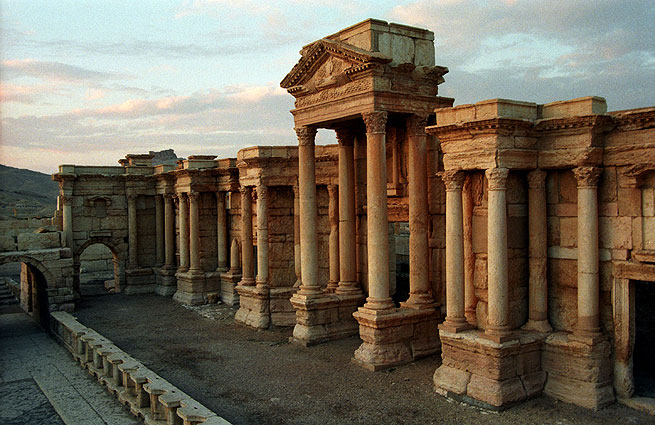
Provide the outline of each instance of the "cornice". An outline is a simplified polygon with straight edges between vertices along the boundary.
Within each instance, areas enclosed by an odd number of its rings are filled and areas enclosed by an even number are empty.
[[[534,125],[534,131],[539,133],[544,132],[578,129],[597,129],[603,131],[610,131],[614,125],[614,119],[609,115],[589,115],[587,116],[580,116],[559,118],[538,120]]]

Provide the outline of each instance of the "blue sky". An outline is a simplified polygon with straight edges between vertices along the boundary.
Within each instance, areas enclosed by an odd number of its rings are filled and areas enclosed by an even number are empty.
[[[113,165],[126,154],[173,148],[180,157],[196,153],[231,157],[244,146],[296,144],[291,113],[293,99],[278,84],[299,58],[298,52],[303,45],[370,17],[427,28],[435,32],[436,62],[451,69],[439,94],[455,98],[456,105],[499,97],[543,103],[589,95],[605,96],[610,110],[655,106],[655,3],[651,1],[484,1],[462,0],[369,1],[309,0],[264,1],[246,0],[145,1],[18,1],[0,0],[0,98],[1,126],[0,163],[52,173],[60,163]],[[329,143],[334,139],[328,130],[320,133],[320,143]]]

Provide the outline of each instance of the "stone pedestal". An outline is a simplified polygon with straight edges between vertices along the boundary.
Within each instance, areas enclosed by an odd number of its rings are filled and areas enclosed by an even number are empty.
[[[240,285],[235,288],[239,296],[239,301],[240,307],[235,316],[235,322],[257,329],[268,329],[271,323],[270,314],[269,289],[267,286],[246,286]]]
[[[364,301],[364,297],[361,293],[356,295],[324,293],[321,297],[311,297],[295,294],[290,301],[296,312],[296,322],[291,342],[306,346],[314,345],[328,341],[349,337],[358,334],[358,325],[352,315]]]
[[[126,277],[125,286],[123,292],[128,295],[147,293],[152,293],[155,289],[155,276],[151,267],[146,268],[130,268],[125,271],[125,279]]]
[[[220,288],[219,292],[221,301],[226,304],[233,306],[240,305],[239,296],[236,290],[236,287],[241,280],[242,276],[240,270],[234,271],[231,270],[227,272],[220,274]]]
[[[384,369],[399,365],[408,363],[419,358],[438,353],[440,348],[437,326],[440,317],[434,309],[424,309],[402,308],[382,311],[372,310],[362,306],[353,315],[359,324],[359,331],[360,337],[363,341],[362,345],[355,351],[353,361],[364,368],[375,371]]]
[[[296,312],[290,301],[290,299],[297,290],[297,288],[291,287],[277,287],[269,289],[270,315],[272,325],[278,327],[286,327],[295,326],[296,322]]]
[[[192,305],[199,305],[207,303],[207,295],[213,293],[217,293],[218,282],[216,274],[207,274],[188,271],[189,272],[179,272],[176,274],[177,280],[177,290],[172,298],[181,304]]]
[[[481,330],[471,330],[457,333],[440,330],[442,354],[442,365],[436,370],[433,378],[436,392],[444,396],[493,410],[500,410],[525,399],[538,396],[542,393],[546,376],[542,369],[542,352],[543,340],[547,335],[530,332],[517,333],[513,339],[500,343],[492,341]]]
[[[163,266],[157,270],[156,282],[155,291],[158,295],[167,296],[171,296],[176,292],[177,288],[176,270],[175,266]]]
[[[548,337],[545,342],[542,362],[544,370],[548,375],[544,393],[557,399],[591,409],[598,409],[615,402],[612,381],[611,344],[607,338],[597,341],[584,342],[565,333],[556,333]]]

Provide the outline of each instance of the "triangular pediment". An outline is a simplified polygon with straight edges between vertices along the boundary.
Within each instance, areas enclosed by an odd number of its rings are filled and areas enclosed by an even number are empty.
[[[336,84],[339,78],[373,67],[391,62],[390,58],[378,52],[370,52],[345,43],[326,39],[321,39],[310,45],[304,49],[300,60],[283,80],[280,85],[291,93],[304,90],[301,87],[311,82],[313,87]]]

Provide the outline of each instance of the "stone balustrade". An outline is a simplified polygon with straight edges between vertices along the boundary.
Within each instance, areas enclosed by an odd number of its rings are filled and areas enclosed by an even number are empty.
[[[56,337],[81,365],[124,404],[132,414],[142,419],[146,424],[171,425],[225,425],[229,423],[146,367],[140,362],[130,356],[100,334],[81,324],[72,316],[65,312],[52,312],[52,330]]]

